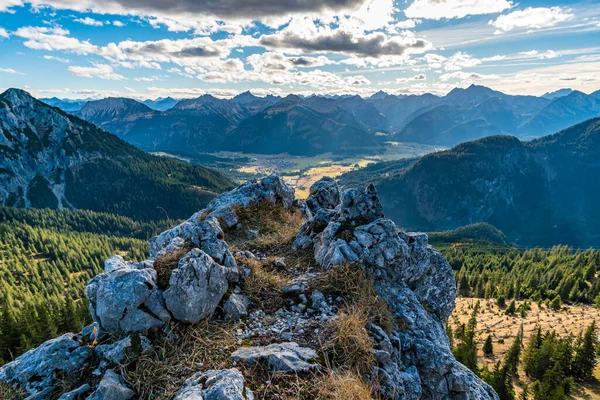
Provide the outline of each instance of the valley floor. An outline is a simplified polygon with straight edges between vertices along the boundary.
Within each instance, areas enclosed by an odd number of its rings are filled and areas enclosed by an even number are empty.
[[[522,324],[524,336],[523,343],[527,345],[532,334],[538,325],[545,331],[554,330],[561,336],[572,335],[576,336],[587,328],[593,321],[600,322],[600,310],[591,305],[564,305],[560,311],[553,310],[543,305],[539,307],[537,303],[531,302],[531,309],[523,319],[517,313],[513,316],[506,316],[503,309],[499,309],[495,299],[458,298],[457,297],[454,311],[448,322],[454,332],[460,323],[467,323],[478,300],[480,301],[481,307],[477,320],[478,361],[480,366],[487,365],[491,370],[496,363],[503,360]],[[600,399],[600,365],[597,365],[595,373],[595,381],[576,385],[572,399]],[[488,335],[492,335],[494,355],[488,357],[483,354],[483,345]],[[525,375],[521,370],[519,380],[515,381],[515,389],[519,394],[523,385],[529,383]],[[520,305],[523,301],[516,301],[516,307]]]
[[[287,154],[279,154],[273,155],[224,152],[194,156],[183,156],[161,152],[153,154],[161,156],[167,156],[194,163],[218,169],[225,169],[229,175],[240,182],[244,181],[250,178],[260,178],[274,173],[283,177],[287,183],[295,189],[297,198],[304,198],[308,197],[310,186],[324,176],[336,177],[352,170],[363,168],[372,163],[397,160],[407,158],[419,157],[432,152],[443,150],[443,147],[411,143],[387,142],[384,151],[367,148],[345,155],[327,153],[315,156],[291,156]]]

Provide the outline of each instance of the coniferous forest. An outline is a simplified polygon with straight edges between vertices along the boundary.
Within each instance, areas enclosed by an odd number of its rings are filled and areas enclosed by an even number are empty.
[[[0,206],[0,362],[8,361],[29,349],[64,332],[79,332],[84,324],[90,323],[84,291],[87,282],[94,276],[102,271],[104,260],[116,253],[127,259],[140,260],[148,256],[147,239],[158,232],[175,223],[175,221],[137,223],[129,218],[110,214],[78,210],[17,209]]]

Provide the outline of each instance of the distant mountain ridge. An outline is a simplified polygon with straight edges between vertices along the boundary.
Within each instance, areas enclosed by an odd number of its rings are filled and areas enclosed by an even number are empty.
[[[233,183],[213,170],[176,161],[152,156],[85,121],[35,99],[26,92],[18,89],[9,89],[0,95],[0,204],[19,207],[56,208],[78,208],[112,212],[137,218],[152,219],[165,218],[165,213],[172,218],[180,218],[198,210],[218,193],[231,187]],[[114,117],[130,107],[133,100],[109,99],[101,102],[112,105],[113,113],[107,113],[105,106],[99,107],[100,112]],[[96,104],[87,104],[87,112],[95,111]],[[139,103],[132,105],[143,110],[145,106]]]
[[[222,99],[207,95],[179,101],[162,109],[154,102],[145,104],[148,108],[142,109],[139,102],[128,98],[128,108],[117,110],[112,101],[102,100],[87,103],[95,105],[92,114],[84,108],[71,112],[121,137],[144,150],[190,154],[234,149],[263,153],[279,151],[297,155],[315,154],[321,152],[346,152],[349,146],[344,143],[337,147],[328,144],[328,133],[345,130],[350,132],[348,138],[357,146],[380,146],[386,141],[410,142],[451,147],[463,142],[493,135],[513,135],[525,139],[540,137],[600,115],[600,91],[591,94],[565,89],[539,96],[510,95],[482,86],[472,85],[467,88],[455,88],[443,97],[430,94],[414,95],[390,95],[381,90],[368,98],[357,96],[288,96],[284,99],[276,96],[258,97],[248,91],[229,99]],[[314,111],[319,115],[327,114],[325,126],[312,123],[293,107],[288,108],[289,115],[282,116],[281,105],[284,100]],[[272,129],[284,129],[287,133],[280,138],[261,131],[267,125]],[[267,109],[277,106],[280,122],[271,121]],[[272,146],[261,146],[267,136],[278,142]],[[231,142],[242,138],[244,144]],[[102,111],[99,105],[104,105],[108,110]],[[348,119],[347,114],[353,115],[354,120]],[[168,98],[161,101],[176,102]]]
[[[415,162],[395,162],[372,166],[370,175],[365,171],[351,172],[341,178],[342,183],[360,180],[375,182],[387,213],[402,227],[411,230],[448,230],[475,223],[487,222],[504,232],[510,240],[519,244],[549,246],[560,243],[583,247],[600,245],[600,208],[596,205],[600,194],[600,118],[595,118],[557,133],[527,142],[508,136],[493,136],[461,144],[449,150],[427,155]],[[378,170],[385,170],[387,175],[380,177]]]

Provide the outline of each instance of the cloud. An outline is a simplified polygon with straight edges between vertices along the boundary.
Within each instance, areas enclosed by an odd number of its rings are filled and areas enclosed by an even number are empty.
[[[495,20],[488,23],[497,29],[495,33],[499,34],[517,29],[539,29],[551,27],[563,22],[574,19],[574,14],[570,13],[568,9],[557,7],[546,8],[542,7],[535,8],[529,7],[525,9],[516,11],[500,16]]]
[[[81,77],[92,78],[97,77],[101,79],[110,80],[127,80],[124,76],[114,73],[113,67],[109,65],[105,64],[97,64],[92,67],[71,66],[66,69],[73,74]]]
[[[10,36],[6,30],[4,28],[0,27],[0,39],[5,38],[7,38],[7,40]]]
[[[90,11],[101,13],[167,16],[180,16],[184,15],[211,16],[226,19],[236,18],[257,19],[268,17],[286,16],[290,14],[315,14],[331,12],[350,11],[359,9],[366,1],[362,0],[272,0],[252,1],[230,0],[181,0],[177,1],[161,0],[91,0],[79,2],[69,0],[1,0],[0,7],[8,8],[17,5],[22,5],[25,1],[35,6],[48,5],[60,9],[70,9],[78,11]],[[9,4],[2,4],[7,1]]]
[[[407,17],[412,18],[418,18],[438,20],[443,19],[463,18],[469,15],[476,15],[496,13],[501,12],[513,6],[512,2],[507,0],[415,0],[404,12]]]
[[[113,25],[117,27],[124,27],[126,24],[124,22],[117,20],[116,20],[112,22]]]
[[[57,61],[63,63],[70,63],[70,60],[65,58],[62,58],[50,55],[44,55],[43,57],[44,59]]]
[[[376,33],[361,35],[341,30],[332,31],[310,36],[302,36],[292,31],[283,31],[279,33],[261,36],[259,40],[262,45],[270,48],[298,50],[309,53],[326,52],[342,53],[366,57],[378,57],[388,55],[399,56],[410,50],[423,51],[430,47],[430,43],[421,39],[394,37],[389,37],[382,33]]]
[[[104,24],[103,22],[89,17],[84,17],[86,18],[79,18],[72,20],[75,22],[90,26],[103,26]]]
[[[13,35],[27,39],[24,43],[25,46],[36,50],[59,51],[66,51],[75,53],[80,55],[84,55],[98,53],[99,47],[91,44],[87,41],[81,41],[75,38],[68,37],[69,31],[59,27],[20,27]]]
[[[23,4],[21,0],[0,0],[0,12],[7,12],[12,13],[15,11],[12,11],[12,7],[18,6],[22,6]]]
[[[440,81],[445,82],[451,80],[458,80],[462,81],[471,82],[475,80],[490,79],[496,79],[499,77],[496,75],[486,75],[477,73],[460,71],[455,71],[457,72],[447,73],[440,76]]]
[[[447,71],[456,71],[465,68],[473,67],[480,64],[481,60],[474,58],[470,55],[466,53],[461,52],[457,52],[452,56],[448,58],[444,61],[444,69]]]
[[[17,71],[11,68],[1,68],[0,66],[0,72],[11,74],[24,75],[24,74]]]

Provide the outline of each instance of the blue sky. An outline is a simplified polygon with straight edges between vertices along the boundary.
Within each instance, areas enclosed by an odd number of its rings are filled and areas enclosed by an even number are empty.
[[[422,0],[178,0],[0,0],[0,91],[10,87],[24,88],[39,97],[92,98],[123,96],[138,98],[191,97],[206,93],[227,97],[248,90],[256,94],[316,93],[369,95],[379,90],[395,93],[445,93],[453,88],[479,84],[509,93],[538,95],[564,87],[590,92],[600,89],[600,4],[596,1]]]

